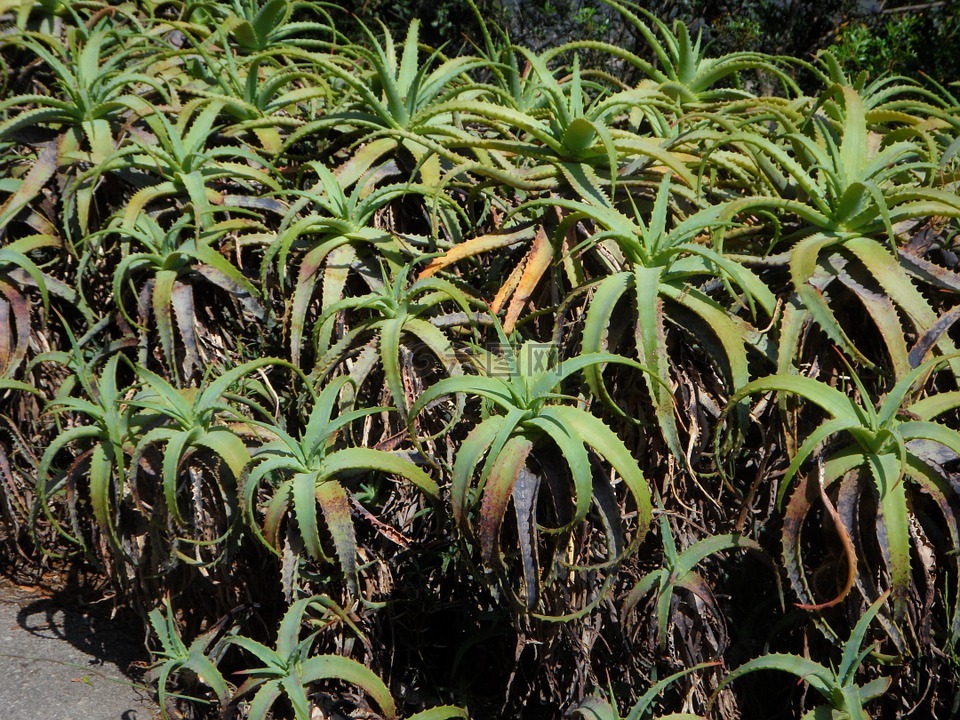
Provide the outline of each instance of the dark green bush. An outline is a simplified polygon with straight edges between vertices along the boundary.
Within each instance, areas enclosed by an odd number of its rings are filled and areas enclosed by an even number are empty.
[[[960,80],[960,1],[938,0],[886,2],[855,0],[655,0],[641,4],[665,21],[680,20],[695,30],[701,29],[715,56],[744,49],[811,59],[818,50],[830,48],[851,71],[865,70],[874,75],[886,72],[925,74],[943,84]],[[508,28],[513,41],[535,48],[581,38],[603,39],[633,49],[634,40],[616,14],[601,0],[482,0],[478,4],[484,17]],[[478,38],[476,20],[466,0],[367,0],[352,11],[366,21],[377,18],[399,32],[416,16],[424,21],[424,40],[431,44],[457,47],[465,37]]]

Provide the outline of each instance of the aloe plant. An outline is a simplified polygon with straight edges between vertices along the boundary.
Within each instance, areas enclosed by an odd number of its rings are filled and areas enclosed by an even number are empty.
[[[646,381],[660,428],[671,451],[679,458],[687,458],[680,444],[670,387],[669,364],[666,342],[666,322],[675,315],[672,307],[693,315],[719,344],[712,358],[724,372],[731,387],[740,387],[749,380],[747,347],[763,350],[758,331],[700,288],[706,280],[718,280],[730,290],[734,303],[773,315],[776,300],[772,292],[752,271],[724,254],[722,244],[711,245],[702,239],[722,224],[723,206],[712,206],[670,223],[671,181],[669,175],[663,178],[647,221],[635,206],[632,218],[611,207],[564,200],[555,202],[569,212],[557,232],[584,220],[592,222],[596,230],[586,243],[589,248],[606,251],[600,257],[610,257],[609,247],[617,249],[624,260],[610,268],[609,274],[599,280],[587,310],[583,331],[584,350],[597,353],[611,348],[608,331],[617,307],[628,292],[636,295],[632,311],[637,359],[652,370]],[[584,371],[591,390],[617,413],[624,414],[611,398],[602,379],[602,364]]]
[[[489,127],[501,136],[489,140],[470,136],[463,141],[470,147],[479,147],[490,153],[490,160],[471,162],[454,168],[453,173],[472,172],[504,184],[527,190],[547,190],[568,186],[586,200],[604,200],[614,191],[619,177],[625,169],[632,175],[639,175],[652,166],[664,165],[690,185],[694,178],[687,166],[692,157],[672,151],[669,142],[643,137],[616,127],[616,116],[636,104],[657,103],[656,95],[639,90],[602,94],[593,101],[586,92],[590,85],[581,79],[579,60],[575,57],[569,80],[562,83],[548,67],[544,58],[524,50],[520,52],[536,72],[543,97],[544,111],[520,111],[493,101],[479,100],[460,110],[462,117]]]
[[[344,298],[328,306],[318,318],[318,325],[321,329],[335,316],[346,311],[367,316],[354,322],[344,336],[319,357],[313,374],[323,378],[350,353],[361,347],[361,353],[349,374],[358,389],[373,369],[372,361],[379,360],[391,398],[404,418],[411,403],[404,382],[405,369],[401,365],[401,344],[413,344],[423,353],[429,353],[450,377],[464,374],[449,336],[440,328],[454,319],[450,313],[439,313],[443,302],[461,311],[462,325],[468,325],[473,316],[470,299],[451,282],[431,277],[423,278],[407,286],[410,266],[404,266],[392,280],[384,276],[382,282],[369,279],[373,290],[369,294]]]
[[[106,7],[106,3],[92,2],[84,2],[73,0],[4,0],[0,5],[0,12],[8,19],[13,16],[17,28],[22,31],[29,29],[46,35],[52,35],[57,27],[58,22],[64,17],[76,20],[79,16],[79,11],[85,8],[100,9]]]
[[[620,48],[607,44],[585,41],[576,42],[570,45],[601,49],[616,57],[624,59],[637,68],[663,93],[675,98],[686,107],[727,100],[753,97],[738,86],[739,74],[751,71],[763,71],[778,79],[787,91],[796,92],[796,84],[775,57],[757,52],[736,52],[716,58],[707,56],[701,49],[702,35],[691,41],[689,30],[682,22],[674,21],[672,29],[650,11],[632,2],[621,2],[617,0],[603,0],[617,11],[641,36],[655,56],[657,63],[653,64]],[[733,79],[733,87],[723,86],[723,81]],[[647,23],[651,23],[655,29],[651,29]],[[637,13],[642,14],[646,22]]]
[[[555,402],[563,398],[559,388],[566,378],[597,363],[618,362],[644,371],[643,367],[628,359],[606,353],[591,353],[560,361],[549,348],[529,342],[519,345],[501,343],[502,356],[486,353],[484,375],[443,378],[424,391],[410,410],[411,422],[433,399],[458,393],[483,398],[490,406],[486,417],[470,431],[457,453],[451,476],[451,508],[456,525],[468,540],[478,544],[484,563],[505,585],[509,575],[501,548],[501,532],[511,499],[516,512],[524,587],[522,600],[508,584],[506,589],[519,606],[533,611],[538,601],[542,579],[535,552],[539,533],[565,535],[583,522],[594,502],[606,520],[607,563],[617,563],[638,546],[648,529],[651,516],[651,492],[638,465],[620,439],[603,421],[577,405]],[[637,512],[635,538],[624,547],[620,518],[608,504],[608,497],[601,481],[592,471],[588,447],[603,461],[611,465],[626,485]],[[537,457],[537,450],[547,452],[559,450],[572,482],[572,493],[528,468],[528,460]],[[548,488],[555,497],[556,527],[538,519],[537,493]],[[547,568],[546,577],[552,577],[554,570]],[[476,492],[470,489],[476,476]],[[570,498],[574,508],[566,507]]]
[[[814,228],[829,232],[866,234],[889,232],[891,225],[911,217],[922,216],[929,210],[956,211],[955,198],[930,186],[930,172],[935,166],[921,145],[906,139],[894,139],[886,143],[871,132],[865,101],[853,86],[836,85],[829,88],[821,102],[833,97],[828,106],[829,114],[816,108],[800,129],[787,134],[781,141],[792,149],[792,154],[780,143],[756,133],[734,134],[723,141],[738,143],[756,159],[758,173],[784,201],[779,205],[763,197],[743,199],[742,205],[760,207],[767,203],[788,209]]]
[[[361,144],[342,170],[341,178],[347,186],[390,155],[405,154],[425,182],[433,185],[440,180],[440,156],[460,162],[465,159],[443,148],[442,137],[454,132],[452,114],[470,106],[468,102],[477,92],[472,83],[465,80],[469,70],[482,66],[482,60],[470,57],[445,58],[436,50],[424,63],[420,64],[419,21],[413,20],[399,51],[395,40],[385,26],[382,44],[368,28],[362,26],[370,46],[351,45],[343,48],[349,64],[339,57],[312,56],[311,61],[319,71],[343,84],[350,91],[341,107],[293,132],[286,142],[287,147],[305,136],[337,126],[353,128],[361,139]]]
[[[147,100],[140,98],[127,104],[141,117],[153,135],[138,135],[112,153],[95,172],[136,170],[153,177],[155,182],[139,190],[127,203],[122,214],[122,224],[125,229],[134,229],[138,218],[150,204],[168,198],[186,197],[190,205],[196,228],[208,228],[215,223],[215,206],[224,203],[223,194],[210,186],[213,182],[228,180],[259,188],[280,189],[280,185],[266,169],[268,164],[248,147],[212,146],[216,134],[215,126],[224,106],[221,101],[202,98],[192,101],[183,108],[174,123]]]
[[[529,242],[529,247],[499,288],[489,307],[494,315],[498,315],[506,307],[503,328],[508,333],[514,330],[522,312],[533,293],[551,268],[559,255],[557,245],[548,235],[544,227],[527,222],[502,227],[493,233],[486,233],[456,244],[427,265],[420,274],[419,279],[425,279],[456,263],[484,255],[489,256],[522,242]],[[565,269],[574,282],[580,274],[575,264],[571,262]]]
[[[154,664],[160,668],[157,682],[160,711],[164,720],[169,720],[166,701],[168,684],[170,676],[187,670],[192,671],[206,685],[212,689],[221,705],[226,701],[230,693],[228,684],[217,666],[226,648],[226,637],[219,637],[223,628],[217,626],[199,635],[187,646],[181,637],[174,618],[174,612],[167,598],[165,612],[158,608],[151,610],[148,615],[150,624],[161,645],[161,649],[155,653],[158,657]]]
[[[868,122],[881,126],[890,126],[889,130],[898,136],[922,139],[931,149],[943,136],[943,130],[957,130],[960,126],[949,111],[953,97],[947,89],[929,78],[921,78],[927,81],[926,86],[911,78],[900,75],[887,75],[871,78],[865,72],[854,76],[847,72],[831,51],[818,52],[817,63],[805,66],[816,75],[822,87],[836,85],[853,87],[863,100]]]
[[[171,552],[183,562],[204,565],[215,564],[223,559],[240,518],[238,483],[250,458],[250,453],[237,428],[230,424],[237,419],[238,407],[264,413],[256,401],[233,393],[234,388],[249,374],[260,368],[283,362],[270,358],[251,361],[230,369],[198,387],[177,389],[161,377],[141,367],[136,370],[144,388],[126,402],[138,412],[139,422],[150,424],[137,438],[129,470],[131,483],[136,483],[150,466],[144,461],[151,452],[160,456],[160,467],[156,477],[163,502],[152,507],[155,515],[162,506],[162,515],[172,527]],[[193,471],[189,467],[191,456],[198,452],[209,454],[218,468],[211,472]],[[204,511],[204,502],[213,502],[216,510],[209,514]],[[210,491],[204,495],[204,481],[210,484]],[[214,522],[215,528],[204,528],[205,522]],[[204,535],[217,532],[212,538]]]
[[[5,162],[5,169],[9,176],[0,181],[0,192],[8,194],[0,209],[0,223],[9,234],[14,219],[25,219],[28,224],[35,225],[37,219],[41,217],[35,210],[36,199],[41,196],[45,187],[56,172],[58,161],[58,151],[54,144],[49,144],[37,152],[33,158],[25,158],[17,163]],[[49,236],[58,234],[54,232],[41,233]],[[51,229],[49,222],[45,222],[46,227]],[[12,142],[4,146],[13,147]]]
[[[309,190],[296,193],[297,199],[286,214],[280,230],[265,252],[262,267],[263,276],[275,261],[281,282],[285,282],[290,253],[300,249],[302,253],[290,307],[290,348],[292,361],[299,365],[303,343],[303,334],[309,307],[319,283],[322,287],[320,302],[322,312],[341,300],[351,271],[356,269],[365,249],[394,273],[400,270],[414,251],[393,234],[374,225],[373,217],[394,200],[420,194],[433,194],[429,188],[410,184],[394,184],[372,187],[375,178],[364,178],[357,182],[348,195],[340,178],[322,164],[311,163],[318,176],[318,182]],[[325,353],[329,350],[335,317],[329,312],[313,331],[318,352]],[[312,205],[315,211],[298,219],[298,210]]]
[[[629,613],[647,594],[655,593],[657,642],[661,651],[666,648],[673,608],[674,594],[677,588],[682,588],[694,594],[714,613],[720,614],[710,587],[694,569],[701,562],[711,555],[727,550],[740,548],[751,549],[762,552],[762,548],[754,541],[737,534],[712,535],[697,542],[680,552],[676,546],[668,515],[663,512],[660,517],[661,539],[664,551],[664,567],[648,572],[632,589],[624,602],[624,611]]]
[[[952,492],[922,451],[924,441],[944,446],[954,452],[960,452],[960,433],[935,419],[958,406],[960,399],[955,391],[917,398],[929,375],[949,358],[934,358],[923,363],[899,380],[875,406],[859,378],[851,371],[850,378],[860,397],[859,402],[837,389],[812,378],[794,375],[776,375],[751,381],[730,398],[733,404],[752,394],[772,391],[791,394],[825,411],[829,417],[802,441],[783,477],[776,497],[781,505],[803,463],[834,435],[845,434],[850,440],[833,449],[824,460],[824,468],[819,483],[823,491],[851,476],[872,487],[878,502],[877,529],[898,616],[904,613],[907,592],[912,583],[909,491],[914,487],[940,500],[951,537],[958,537],[956,518],[945,500]],[[848,581],[838,596],[827,602],[814,602],[800,566],[800,528],[810,505],[805,488],[800,487],[791,502],[784,525],[784,556],[791,582],[806,607],[817,609],[837,604],[852,588],[857,565],[848,536],[853,531],[835,522],[847,548]]]
[[[860,363],[871,366],[871,361],[859,350],[839,323],[824,294],[824,289],[839,273],[826,268],[827,278],[817,278],[825,252],[838,253],[862,263],[891,301],[876,303],[868,291],[856,292],[881,333],[897,375],[906,371],[904,333],[899,323],[890,321],[889,302],[902,311],[921,334],[937,321],[935,313],[878,238],[885,235],[892,243],[894,226],[906,220],[931,215],[958,216],[960,209],[955,193],[931,186],[929,175],[935,165],[918,144],[907,140],[873,144],[863,100],[854,87],[836,86],[831,89],[835,118],[812,117],[808,124],[810,133],[792,132],[786,137],[794,153],[775,141],[751,132],[728,137],[754,155],[760,176],[768,180],[779,197],[756,196],[734,201],[727,206],[728,215],[761,210],[785,211],[797,216],[804,225],[787,261],[801,311],[790,319],[781,353],[781,371],[794,359],[796,326],[805,318],[814,319],[829,337]],[[943,353],[952,351],[952,346],[945,337],[940,344]]]
[[[188,55],[196,53],[203,61],[201,69],[203,84],[189,90],[196,95],[223,103],[224,111],[235,118],[235,124],[224,128],[224,134],[233,137],[243,137],[252,134],[268,156],[279,154],[283,144],[283,130],[302,126],[305,121],[302,117],[304,109],[315,112],[333,102],[334,92],[322,76],[304,67],[276,67],[270,54],[260,53],[244,61],[227,47],[220,53],[212,54],[200,44],[187,51]]]
[[[88,496],[95,524],[114,549],[121,550],[123,546],[118,529],[118,506],[127,501],[124,489],[132,442],[130,413],[123,400],[123,392],[117,376],[121,355],[113,355],[98,375],[74,356],[75,376],[83,395],[79,397],[58,397],[49,404],[47,411],[59,414],[70,413],[84,418],[81,422],[60,432],[44,451],[37,468],[34,516],[43,515],[63,538],[82,546],[86,545],[73,508],[67,508],[69,528],[54,514],[53,499],[63,494],[67,503],[77,502],[75,489],[86,465],[88,480]],[[73,447],[76,455],[64,473],[55,473],[55,463],[62,450]]]
[[[672,674],[656,682],[646,690],[623,718],[619,714],[613,692],[609,691],[609,699],[594,695],[589,696],[574,709],[573,714],[584,720],[642,720],[649,718],[659,720],[701,720],[701,716],[690,713],[669,713],[665,715],[651,716],[650,711],[658,696],[671,685],[689,674],[715,665],[715,663],[701,663]]]
[[[864,703],[883,695],[891,685],[891,678],[882,676],[861,685],[857,684],[857,674],[863,663],[875,650],[875,646],[862,647],[869,627],[885,601],[885,596],[879,599],[862,615],[845,643],[840,663],[835,670],[802,656],[787,654],[771,654],[761,656],[745,663],[727,675],[718,687],[717,692],[732,681],[747,674],[761,670],[777,670],[793,674],[828,701],[805,714],[804,718],[831,718],[835,720],[859,720],[870,717],[863,709]]]
[[[34,323],[31,317],[28,281],[36,286],[45,311],[49,309],[49,296],[46,279],[43,273],[29,257],[29,253],[46,247],[58,245],[56,238],[41,235],[24,238],[10,242],[0,249],[0,378],[12,376],[23,363],[27,354],[30,336]]]
[[[15,95],[0,102],[0,112],[19,107],[24,109],[0,124],[0,138],[12,137],[24,129],[40,125],[59,129],[59,138],[55,144],[56,166],[72,166],[72,180],[67,189],[68,205],[75,214],[81,233],[87,233],[94,189],[101,172],[99,167],[83,172],[84,165],[101,166],[115,153],[117,125],[132,102],[138,102],[145,89],[164,100],[169,97],[164,85],[144,72],[144,42],[135,42],[132,35],[123,36],[127,42],[121,44],[119,32],[101,23],[92,32],[73,28],[65,33],[65,40],[42,33],[22,35],[17,44],[33,53],[54,76],[57,93],[43,92]]]
[[[295,522],[296,531],[308,556],[317,561],[332,561],[321,540],[318,507],[322,513],[323,523],[332,537],[334,548],[350,592],[357,594],[357,546],[351,508],[351,491],[344,485],[345,475],[360,472],[389,474],[405,479],[431,497],[438,497],[438,487],[433,479],[410,461],[390,452],[363,447],[336,447],[337,435],[355,421],[384,409],[379,407],[359,409],[334,417],[337,399],[350,378],[342,377],[331,380],[317,395],[306,425],[297,439],[275,425],[260,425],[275,438],[255,450],[244,471],[241,486],[245,513],[261,541],[269,547],[279,550],[283,522]],[[261,501],[261,488],[265,484],[266,493],[262,532],[257,517]]]
[[[178,383],[181,376],[189,377],[203,366],[199,344],[197,315],[198,291],[205,283],[221,289],[254,318],[263,319],[265,312],[259,301],[260,292],[244,274],[222,255],[217,246],[227,234],[237,233],[248,228],[250,224],[242,219],[220,221],[206,229],[195,229],[189,216],[183,216],[165,228],[156,220],[145,214],[137,216],[133,227],[125,229],[116,223],[101,234],[106,238],[119,235],[127,251],[113,271],[113,298],[124,317],[134,326],[143,329],[141,362],[146,363],[149,343],[148,320],[152,315],[163,358]],[[137,300],[137,313],[131,313],[127,304],[130,293]],[[183,350],[182,364],[178,363],[177,338]],[[131,240],[140,245],[139,251],[133,251]]]
[[[248,53],[268,53],[279,57],[284,50],[319,47],[323,49],[340,37],[329,14],[322,5],[294,0],[268,0],[262,3],[257,0],[232,0],[225,8],[229,11],[220,30],[234,41],[239,48]],[[319,20],[294,20],[295,15],[302,17],[305,11],[317,16]],[[322,39],[325,35],[330,39]]]
[[[561,180],[586,199],[602,199],[614,191],[626,159],[650,158],[647,163],[635,162],[634,175],[645,165],[664,164],[688,182],[692,177],[684,164],[685,158],[673,153],[659,141],[638,136],[618,128],[615,121],[617,115],[637,104],[663,104],[655,95],[641,90],[624,91],[613,93],[599,92],[581,78],[579,59],[575,56],[569,80],[562,83],[548,67],[546,59],[522,49],[522,55],[535,71],[544,99],[544,112],[531,114],[485,104],[476,104],[471,112],[489,122],[502,123],[509,133],[523,132],[519,143],[508,136],[504,141],[485,143],[490,149],[536,162],[533,166],[519,168],[513,173],[519,181],[527,176],[533,187],[551,187]],[[596,99],[590,99],[588,89],[597,93]],[[545,116],[546,122],[539,121],[538,115]],[[480,173],[490,172],[476,167]],[[500,178],[509,183],[511,178]]]
[[[659,18],[625,0],[594,6],[626,42],[567,41],[546,49],[515,44],[471,3],[484,37],[477,51],[427,47],[425,25],[361,27],[334,4],[279,0],[170,0],[109,4],[94,0],[0,1],[0,558],[15,572],[33,570],[34,547],[59,571],[75,558],[103,572],[103,596],[140,610],[152,631],[163,712],[259,718],[361,713],[439,720],[473,714],[601,719],[776,714],[777,676],[750,691],[701,662],[707,653],[734,667],[744,650],[777,649],[733,672],[785,668],[825,697],[788,711],[816,718],[891,714],[920,702],[915,712],[950,717],[960,625],[960,527],[951,472],[959,452],[956,337],[959,117],[954,89],[902,78],[853,76],[828,53],[811,62],[746,52],[711,56],[706,34]],[[797,610],[780,624],[770,604],[775,578],[728,561],[778,540]],[[674,514],[661,512],[654,556],[643,553],[658,490]],[[650,609],[649,633],[632,632],[631,610]],[[895,698],[880,667],[900,655]],[[723,577],[724,598],[714,597],[702,568]],[[405,9],[372,0],[356,13]],[[751,15],[721,21],[749,34]],[[719,438],[714,454],[700,451],[709,433]],[[826,356],[837,344],[853,368]]]
[[[64,127],[64,145],[60,152],[60,159],[63,164],[80,151],[80,140],[87,142],[86,158],[94,162],[103,162],[115,148],[114,132],[110,125],[128,107],[127,103],[142,87],[150,88],[162,97],[167,94],[162,85],[137,69],[142,61],[143,44],[133,42],[133,36],[125,37],[126,43],[120,48],[118,32],[102,25],[91,32],[84,32],[75,28],[66,33],[66,45],[62,44],[54,37],[41,33],[22,35],[16,44],[37,56],[54,76],[57,89],[63,100],[52,94],[37,93],[12,96],[0,102],[0,109],[32,106],[0,124],[0,137],[7,136],[23,128],[40,123]]]
[[[313,685],[328,679],[340,679],[360,687],[375,700],[383,716],[389,720],[396,718],[396,706],[388,688],[376,674],[355,660],[347,657],[312,654],[312,647],[319,631],[314,631],[301,640],[301,629],[307,614],[316,601],[312,596],[295,601],[288,608],[280,624],[274,649],[242,635],[230,636],[226,642],[247,651],[262,665],[241,671],[248,677],[237,690],[226,709],[227,714],[231,716],[244,698],[253,695],[245,716],[254,720],[265,720],[269,711],[281,696],[286,696],[292,706],[297,720],[311,720],[311,706],[308,693]]]

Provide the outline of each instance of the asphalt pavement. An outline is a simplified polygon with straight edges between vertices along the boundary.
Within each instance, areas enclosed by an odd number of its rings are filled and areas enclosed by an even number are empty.
[[[106,609],[77,603],[66,593],[50,594],[17,586],[0,577],[0,719],[11,720],[156,720],[161,716],[142,677],[146,658],[142,636],[136,637],[135,628],[110,618]]]

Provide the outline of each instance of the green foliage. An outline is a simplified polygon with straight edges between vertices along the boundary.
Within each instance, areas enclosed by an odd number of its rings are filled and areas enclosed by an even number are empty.
[[[627,2],[435,3],[421,23],[410,11],[428,4],[364,2],[355,18],[333,4],[274,0],[191,3],[0,2],[0,243],[0,545],[10,568],[36,558],[65,573],[91,572],[152,631],[162,712],[262,719],[374,713],[431,720],[520,716],[618,718],[709,716],[713,696],[729,717],[882,717],[912,705],[946,718],[960,683],[953,657],[960,637],[958,311],[958,98],[945,83],[858,72],[914,49],[919,19],[865,38],[855,23],[834,29],[850,2],[822,5],[838,17],[814,24],[808,3],[674,3],[675,18]],[[835,36],[834,53],[787,59],[796,29]],[[551,17],[577,33],[520,43],[515,22]],[[754,683],[759,668],[792,671],[824,698]],[[793,607],[784,611],[777,574],[786,573]],[[453,30],[463,17],[475,31],[469,44]],[[757,554],[779,573],[754,566]]]
[[[574,714],[585,720],[643,720],[643,718],[652,717],[649,712],[658,696],[673,683],[691,673],[710,667],[713,663],[706,663],[682,670],[654,683],[637,701],[624,718],[619,715],[616,706],[616,700],[611,691],[609,700],[594,694],[587,698],[574,709]],[[670,713],[666,715],[657,716],[659,720],[698,720],[701,716],[688,713]]]
[[[216,638],[219,628],[215,628],[194,639],[188,647],[181,638],[173,618],[173,611],[167,602],[166,612],[156,609],[149,612],[149,620],[153,631],[161,645],[161,649],[155,653],[159,667],[158,685],[158,700],[164,719],[169,718],[166,708],[166,697],[169,675],[188,670],[192,671],[200,680],[214,691],[218,700],[223,703],[230,691],[227,682],[216,666],[216,661],[225,649],[224,638]]]
[[[356,661],[346,657],[313,654],[312,649],[318,630],[301,639],[301,628],[305,621],[305,615],[316,603],[317,598],[309,597],[298,600],[290,605],[280,624],[275,648],[269,648],[247,637],[236,635],[226,641],[241,648],[258,660],[262,664],[242,671],[247,677],[230,703],[235,704],[248,695],[253,695],[246,716],[255,720],[264,720],[271,708],[281,696],[285,696],[292,706],[296,720],[311,720],[310,704],[307,694],[312,684],[329,679],[340,679],[359,686],[374,698],[384,718],[391,720],[396,717],[396,707],[388,688],[377,675]]]
[[[501,531],[511,498],[516,511],[524,590],[513,598],[521,606],[533,611],[540,595],[541,569],[537,567],[536,534],[539,530],[563,538],[585,520],[593,502],[605,516],[607,564],[617,563],[641,542],[651,520],[651,494],[644,476],[622,441],[600,420],[576,405],[550,403],[563,398],[559,391],[566,377],[599,363],[615,362],[644,369],[630,360],[606,353],[586,354],[558,362],[550,347],[528,342],[518,347],[505,341],[501,346],[502,357],[486,353],[480,361],[484,374],[441,379],[420,396],[410,413],[413,418],[429,403],[440,396],[458,393],[482,397],[490,406],[483,420],[471,430],[458,450],[451,477],[451,507],[455,524],[470,541],[478,544],[484,563],[513,595],[509,573],[501,551]],[[559,488],[554,478],[552,491],[556,494],[554,528],[538,517],[535,501],[543,479],[527,469],[527,457],[536,457],[537,445],[551,444],[560,452],[570,474],[574,491]],[[629,490],[637,516],[635,536],[628,549],[624,547],[622,521],[606,503],[606,493],[594,487],[588,449],[612,467]],[[474,493],[470,489],[478,463],[485,457]],[[566,495],[573,498],[573,513],[561,504]],[[478,519],[472,519],[474,505],[480,506]],[[549,568],[544,574],[551,579],[557,571]]]
[[[752,381],[731,398],[735,402],[748,394],[773,390],[797,395],[825,411],[830,418],[809,433],[792,458],[777,495],[781,503],[803,462],[835,433],[847,433],[853,442],[840,446],[820,462],[819,491],[840,536],[847,557],[848,573],[846,584],[834,600],[815,604],[800,565],[800,530],[811,504],[807,488],[799,488],[790,504],[784,522],[784,563],[802,601],[811,608],[826,608],[841,602],[854,584],[858,561],[850,536],[858,533],[849,518],[842,518],[832,508],[825,492],[834,484],[871,483],[878,506],[877,530],[898,617],[905,612],[906,597],[912,583],[911,562],[910,505],[907,498],[914,485],[933,497],[943,498],[950,493],[938,473],[930,467],[930,444],[960,450],[960,433],[935,421],[938,416],[954,409],[955,393],[946,393],[917,401],[918,388],[945,359],[933,359],[919,365],[898,381],[875,407],[860,379],[851,371],[852,384],[861,398],[859,403],[838,390],[810,378],[794,375],[778,375]],[[948,509],[944,514],[950,536],[959,534],[953,513]],[[861,579],[859,586],[864,592],[874,581]]]
[[[679,553],[670,526],[669,519],[664,513],[660,518],[661,539],[664,551],[664,567],[650,572],[639,581],[624,602],[624,611],[629,612],[644,597],[653,591],[656,596],[656,612],[657,642],[661,650],[665,649],[670,628],[670,616],[674,593],[677,588],[682,588],[696,594],[712,612],[717,612],[717,606],[707,583],[694,571],[694,567],[711,555],[729,549],[744,548],[762,550],[758,544],[740,535],[714,535],[699,541]]]
[[[958,78],[958,57],[954,46],[960,30],[960,22],[951,3],[936,7],[932,2],[931,7],[899,12],[894,7],[890,15],[851,21],[840,28],[830,48],[842,63],[853,72],[865,71],[873,76],[889,73],[925,73],[941,81],[952,81]]]
[[[269,497],[264,516],[264,533],[261,538],[275,548],[279,546],[280,527],[292,504],[300,541],[310,557],[328,561],[330,556],[321,547],[317,509],[319,505],[350,590],[357,592],[356,540],[351,514],[348,492],[337,479],[341,473],[363,471],[389,473],[406,479],[431,496],[436,496],[438,491],[435,481],[409,461],[387,452],[361,447],[332,448],[337,434],[351,423],[383,408],[367,408],[332,417],[337,397],[349,379],[342,377],[330,382],[317,396],[301,437],[296,440],[277,427],[268,425],[261,426],[277,439],[260,447],[250,463],[243,480],[242,492],[245,510],[254,528],[259,528],[255,518],[258,492],[261,483],[269,484]]]
[[[727,675],[720,687],[749,673],[761,670],[779,670],[793,674],[823,696],[827,703],[812,710],[803,717],[812,719],[829,718],[835,720],[857,720],[868,716],[862,707],[864,703],[880,696],[890,687],[891,679],[887,677],[879,677],[861,685],[856,684],[856,677],[862,664],[874,650],[873,645],[863,649],[863,643],[870,624],[879,611],[885,598],[881,597],[862,615],[844,645],[841,661],[835,670],[800,656],[785,654],[771,654],[762,656],[743,664]]]

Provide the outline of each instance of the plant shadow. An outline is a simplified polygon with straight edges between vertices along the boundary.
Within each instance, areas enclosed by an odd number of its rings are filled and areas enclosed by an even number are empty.
[[[142,630],[129,620],[117,618],[111,619],[107,610],[79,604],[76,598],[67,593],[57,593],[52,596],[38,598],[21,607],[17,614],[17,623],[21,629],[38,638],[55,639],[67,643],[89,656],[91,666],[114,665],[132,679],[142,678],[144,670],[137,668],[143,666],[147,658],[142,637]]]
[[[65,673],[55,672],[49,683],[49,702],[66,700],[55,696],[63,690],[62,675],[72,682],[91,684],[87,703],[102,698],[105,706],[114,707],[118,691],[130,706],[109,716],[120,720],[136,720],[155,716],[153,690],[150,684],[144,628],[133,614],[112,613],[110,606],[89,601],[90,590],[71,583],[53,590],[42,582],[26,586],[18,585],[0,574],[0,606],[4,625],[14,632],[4,638],[3,653],[7,659],[24,668],[26,661],[40,661],[38,668],[60,666],[70,669]]]

